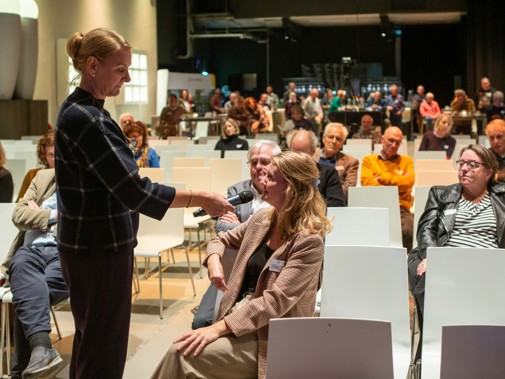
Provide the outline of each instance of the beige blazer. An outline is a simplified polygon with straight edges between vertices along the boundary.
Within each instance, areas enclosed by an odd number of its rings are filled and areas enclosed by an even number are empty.
[[[19,200],[13,212],[12,219],[15,225],[20,231],[12,243],[7,256],[2,265],[1,271],[5,274],[9,267],[10,261],[16,250],[20,248],[24,241],[25,232],[28,230],[45,230],[49,227],[48,223],[51,209],[35,209],[28,206],[29,202],[32,200],[40,206],[43,202],[53,194],[56,189],[55,177],[55,173],[54,169],[43,169],[38,172],[30,184],[23,198]]]
[[[222,232],[209,242],[206,261],[211,254],[223,254],[225,248],[234,248],[239,249],[228,283],[229,290],[224,293],[217,316],[218,321],[223,319],[236,337],[250,333],[257,333],[258,343],[258,378],[265,378],[268,337],[268,328],[269,320],[273,318],[292,317],[309,317],[313,315],[315,305],[318,280],[322,262],[324,247],[323,239],[320,235],[301,232],[295,235],[281,245],[272,255],[260,274],[253,299],[237,311],[226,315],[236,301],[245,276],[247,262],[266,237],[271,226],[269,214],[273,209],[264,209],[259,211],[246,222],[234,229],[227,232]],[[270,269],[273,260],[284,261],[283,266],[279,273]]]

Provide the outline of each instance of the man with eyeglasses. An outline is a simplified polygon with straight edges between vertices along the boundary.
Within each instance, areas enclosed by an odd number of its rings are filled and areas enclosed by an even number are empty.
[[[498,162],[498,168],[495,179],[496,181],[505,182],[505,120],[500,119],[496,119],[487,124],[485,131],[489,141],[490,149],[495,156]]]
[[[234,212],[229,212],[219,218],[216,223],[216,232],[224,232],[232,229],[238,226],[259,210],[263,208],[270,207],[270,204],[261,199],[263,188],[261,182],[267,173],[267,167],[270,163],[272,156],[281,153],[281,149],[275,142],[267,140],[259,140],[250,147],[248,154],[248,163],[250,171],[250,179],[235,184],[227,189],[227,194],[228,198],[236,195],[244,191],[252,191],[253,195],[253,201],[235,206]],[[215,300],[217,292],[216,288],[211,284],[204,295],[196,310],[192,325],[192,329],[196,329],[207,326],[212,324]]]
[[[352,186],[356,186],[359,165],[359,161],[355,158],[342,152],[341,151],[348,135],[348,130],[342,123],[330,123],[326,125],[322,140],[324,145],[323,149],[320,156],[319,163],[323,165],[334,167],[338,172],[340,178],[346,201],[347,203],[348,193],[348,188]]]
[[[407,248],[407,252],[410,253],[413,241],[413,215],[409,212],[413,204],[412,189],[415,181],[414,164],[411,157],[399,155],[398,151],[402,142],[403,134],[399,127],[391,126],[385,132],[382,138],[382,149],[379,155],[370,155],[365,157],[362,162],[361,183],[362,186],[397,186],[399,193],[403,246]]]

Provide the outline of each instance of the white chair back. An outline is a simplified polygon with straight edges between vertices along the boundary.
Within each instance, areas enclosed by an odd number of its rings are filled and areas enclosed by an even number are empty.
[[[324,256],[321,309],[321,317],[337,317],[359,319],[371,319],[391,322],[395,378],[406,378],[411,358],[410,339],[410,327],[408,283],[407,272],[407,256],[405,248],[391,247],[361,246],[326,246]],[[369,340],[375,338],[370,334]]]
[[[428,171],[416,170],[415,185],[418,186],[451,185],[459,182],[458,175],[458,171],[452,170],[434,170]]]
[[[139,168],[139,175],[142,177],[147,177],[153,182],[161,183],[165,182],[165,170],[164,168],[142,167],[143,168]]]
[[[199,140],[200,137],[204,137],[208,136],[209,122],[207,121],[197,121],[195,131],[195,133],[193,137],[193,140]]]
[[[445,151],[414,151],[414,160],[425,159],[429,159],[431,160],[436,159],[445,160],[447,159],[447,155]]]
[[[446,171],[450,171],[454,170],[453,160],[428,159],[418,159],[414,161],[416,173],[418,171],[438,171],[442,170]]]
[[[248,151],[230,151],[226,150],[225,153],[224,157],[227,158],[236,159],[240,159],[241,161],[241,172],[242,174],[241,181],[250,179],[250,172],[249,167],[247,163]]]
[[[391,246],[403,247],[400,213],[398,188],[395,186],[375,186],[373,187],[349,187],[348,202],[348,207],[386,207],[389,211],[389,231]]]
[[[505,326],[505,303],[500,300],[505,292],[505,281],[503,281],[503,267],[505,267],[505,249],[429,247],[427,251],[428,264],[425,296],[423,335],[422,374],[422,379],[439,379],[441,368],[441,353],[442,327],[452,325],[490,325]],[[477,377],[488,377],[478,375]]]
[[[165,170],[165,177],[164,181],[166,182],[170,182],[171,181],[171,177],[172,171],[174,164],[174,158],[177,157],[185,157],[186,153],[183,151],[161,151],[157,154],[159,154],[159,159],[160,167],[164,168]]]
[[[206,149],[208,150],[200,150],[188,151],[186,155],[190,158],[203,158],[204,160],[204,165],[207,166],[209,165],[209,160],[212,159],[220,158],[221,154],[221,150]],[[205,146],[211,146],[209,145],[202,145]]]
[[[371,147],[372,143],[370,139],[351,139],[353,138],[345,140],[347,141],[345,146],[349,146],[349,147],[358,145],[362,145],[369,146]]]
[[[173,168],[180,167],[204,167],[205,165],[205,160],[204,158],[194,157],[189,157],[185,156],[187,157],[174,157],[173,164]]]
[[[236,183],[241,181],[242,174],[241,161],[238,159],[216,158],[214,159],[209,159],[209,165],[211,174],[210,181],[210,190],[224,196],[227,196],[227,188]]]
[[[327,211],[327,215],[332,221],[333,227],[330,233],[325,236],[325,245],[356,245],[379,246],[390,246],[389,221],[389,210],[385,208],[357,207],[330,207]]]
[[[205,191],[210,191],[210,168],[206,167],[174,167],[172,173],[172,182],[181,183],[185,184],[186,189]]]
[[[13,200],[16,198],[22,183],[27,172],[27,164],[25,159],[8,159],[5,165],[6,169],[10,172],[13,180],[14,185],[14,189]]]
[[[353,320],[337,318],[284,318],[270,320],[269,331],[267,361],[267,375],[268,379],[345,378],[373,379],[384,378],[394,378],[391,343],[391,324],[387,322],[371,320]]]
[[[17,235],[19,231],[12,221],[12,217],[13,211],[16,205],[15,203],[0,203],[0,241],[3,241],[2,246],[0,250],[0,264],[4,261],[7,256],[8,251],[14,239]]]

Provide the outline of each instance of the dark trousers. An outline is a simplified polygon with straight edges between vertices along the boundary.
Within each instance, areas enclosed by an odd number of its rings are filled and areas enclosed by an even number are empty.
[[[194,316],[192,324],[192,328],[193,330],[208,326],[212,324],[214,312],[217,290],[215,286],[211,284],[203,296],[197,311]]]
[[[413,233],[414,223],[413,216],[410,211],[404,208],[400,208],[401,221],[402,233],[402,239],[403,245],[407,250],[407,254],[410,254],[413,246]]]
[[[51,332],[50,306],[65,300],[69,297],[69,292],[62,276],[58,252],[55,246],[36,246],[19,248],[12,258],[9,269],[9,275],[15,313],[14,336],[15,353],[12,368],[11,377],[19,377],[28,364],[31,355],[31,351],[27,338],[37,332]]]
[[[60,257],[63,275],[70,291],[72,313],[75,321],[75,331],[70,370],[70,379],[118,379],[122,378],[126,359],[131,311],[131,294],[133,263],[133,252],[110,255],[105,255],[98,252],[90,252],[85,256],[65,254],[61,253]]]

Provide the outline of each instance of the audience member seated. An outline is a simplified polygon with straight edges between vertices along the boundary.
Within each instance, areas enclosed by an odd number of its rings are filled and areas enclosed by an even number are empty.
[[[246,110],[250,113],[251,117],[250,131],[254,137],[261,132],[266,132],[270,131],[270,123],[269,119],[266,114],[263,107],[257,103],[255,97],[247,97],[245,100],[245,106]]]
[[[331,103],[334,97],[332,88],[327,88],[325,91],[325,93],[322,100],[321,101],[321,105],[324,111],[328,112],[331,105]]]
[[[314,130],[318,133],[322,125],[323,119],[323,110],[319,98],[318,99],[319,93],[316,88],[313,88],[305,100],[302,104],[302,107],[305,113],[306,117],[314,126]]]
[[[410,211],[413,204],[412,189],[415,181],[414,164],[412,158],[408,156],[402,156],[397,153],[402,142],[403,135],[401,129],[392,125],[385,132],[382,138],[382,148],[381,153],[367,156],[362,160],[361,183],[362,186],[398,186],[403,245],[406,249],[409,254],[411,252],[413,240],[413,216]]]
[[[246,110],[245,101],[242,96],[238,96],[235,102],[235,106],[228,112],[228,117],[234,120],[238,123],[240,130],[240,135],[245,135],[245,136],[249,135],[251,120],[251,115],[247,109]]]
[[[225,104],[224,107],[224,113],[229,114],[230,110],[235,107],[235,103],[238,97],[238,93],[236,92],[231,92],[228,100]]]
[[[38,142],[36,152],[38,159],[38,163],[42,165],[46,168],[54,168],[54,133],[50,132],[41,137]],[[37,167],[29,170],[25,176],[20,188],[16,201],[17,202],[23,197],[30,184],[38,171],[39,171],[43,168]]]
[[[296,94],[296,83],[294,82],[289,82],[287,90],[284,92],[283,97],[283,101],[284,105],[290,100],[291,96],[291,92],[293,92],[295,93],[295,97],[297,97]]]
[[[487,124],[486,129],[486,134],[488,138],[490,146],[490,150],[494,155],[497,160],[498,164],[495,180],[501,182],[505,182],[505,121],[500,119],[496,119]]]
[[[375,111],[380,111],[384,112],[387,108],[387,100],[382,97],[382,95],[381,91],[376,91],[371,94],[370,98],[366,101],[365,106],[368,109]]]
[[[422,126],[423,120],[419,110],[420,106],[420,105],[425,98],[425,89],[423,85],[418,85],[415,92],[412,97],[412,107],[413,115],[416,125],[417,123],[418,131],[421,132],[422,130]]]
[[[268,103],[268,95],[267,93],[263,93],[260,95],[260,99],[258,101],[258,105],[262,107],[264,111],[271,110],[272,110],[271,106]]]
[[[273,88],[272,85],[267,85],[265,90],[267,94],[267,103],[270,107],[272,110],[276,110],[279,104],[279,98],[277,94],[273,92]]]
[[[501,91],[495,91],[492,97],[493,101],[485,110],[487,117],[487,121],[489,122],[494,119],[505,119],[505,114],[504,93]]]
[[[192,113],[192,105],[190,102],[189,92],[185,89],[184,89],[180,91],[179,94],[178,104],[184,108],[187,113]]]
[[[0,142],[0,203],[8,203],[12,202],[13,198],[14,186],[12,176],[9,170],[4,167],[7,161],[5,152],[3,147]]]
[[[338,89],[336,96],[333,98],[328,111],[330,113],[338,111],[346,105],[346,91],[342,89],[340,89],[339,91]]]
[[[467,97],[466,92],[462,89],[456,89],[454,92],[455,97],[452,101],[450,105],[452,112],[452,116],[461,116],[472,115],[475,111],[475,104],[473,100]],[[453,123],[461,132],[466,134],[470,134],[471,128],[470,130],[471,122],[466,120],[459,120]]]
[[[14,223],[20,230],[9,251],[7,259],[3,264],[3,268],[7,267],[13,299],[15,316],[14,327],[14,344],[15,352],[10,377],[20,379],[44,376],[63,362],[60,356],[52,344],[49,334],[51,330],[50,306],[69,298],[69,293],[62,276],[54,229],[57,221],[57,196],[54,169],[45,169],[38,172],[24,196],[17,204],[12,217]]]
[[[348,136],[348,131],[343,124],[337,123],[330,123],[326,125],[322,139],[324,146],[320,154],[319,163],[323,165],[327,165],[337,170],[341,181],[346,203],[348,198],[348,189],[352,186],[356,186],[359,163],[358,159],[343,153],[341,150]]]
[[[215,324],[192,331],[176,339],[155,371],[152,378],[196,377],[203,378],[265,378],[269,322],[272,318],[311,317],[313,313],[324,248],[323,238],[331,228],[331,221],[325,216],[326,206],[315,184],[319,179],[319,173],[313,159],[307,155],[287,151],[273,157],[262,183],[264,187],[262,198],[271,204],[272,208],[259,211],[244,224],[226,233],[221,233],[209,242],[205,263],[209,270],[209,277],[216,287],[224,292]],[[229,280],[225,283],[221,259],[225,248],[240,249]]]
[[[295,105],[291,110],[292,118],[287,120],[283,128],[280,128],[279,140],[279,144],[282,150],[286,150],[287,148],[286,136],[293,130],[302,129],[311,131],[316,132],[314,125],[310,121],[305,118],[305,114],[302,107],[299,105]]]
[[[352,135],[352,139],[370,139],[372,144],[376,144],[381,142],[381,132],[376,130],[372,130],[373,124],[373,118],[369,115],[366,114],[362,116],[360,129]]]
[[[132,123],[136,121],[135,117],[130,113],[122,113],[119,118],[119,124],[122,130],[124,130],[125,126],[129,123]]]
[[[221,133],[221,137],[215,146],[214,150],[221,150],[221,158],[225,158],[225,150],[248,150],[248,142],[245,140],[238,137],[240,129],[236,121],[230,118],[226,118],[222,123]]]
[[[292,109],[295,105],[299,105],[301,104],[299,100],[298,100],[295,92],[291,92],[288,97],[288,101],[284,103],[285,110],[286,120],[288,120],[292,118]]]
[[[210,105],[211,111],[217,113],[215,114],[219,114],[224,113],[224,109],[222,105],[222,100],[220,88],[216,87],[210,99]]]
[[[448,186],[435,186],[431,188],[424,212],[419,221],[417,237],[418,245],[409,258],[408,272],[411,289],[420,315],[424,315],[424,295],[427,267],[427,247],[464,247],[487,248],[505,248],[505,242],[503,226],[505,222],[505,183],[495,183],[494,179],[497,167],[496,159],[490,151],[481,145],[470,145],[463,149],[460,158],[457,162],[459,167],[459,183]],[[471,272],[461,274],[471,276]]]
[[[423,136],[421,143],[419,147],[419,151],[445,151],[448,159],[452,157],[456,144],[455,138],[450,135],[452,129],[453,123],[452,117],[449,114],[443,113],[435,120],[434,131],[427,131]]]
[[[491,104],[493,94],[495,93],[496,89],[491,86],[490,80],[486,77],[481,77],[481,83],[480,87],[475,96],[475,104],[477,104],[477,109],[483,113],[484,113],[486,108]]]
[[[389,111],[389,118],[392,126],[401,127],[401,122],[402,114],[405,108],[404,98],[399,92],[397,85],[394,84],[390,86],[390,94],[386,97],[387,105],[386,109]]]
[[[130,139],[130,146],[134,154],[134,157],[139,167],[152,167],[156,168],[160,167],[159,161],[155,149],[154,149],[148,145],[148,134],[147,127],[144,123],[137,121],[127,125],[124,130],[125,135]]]
[[[187,113],[185,109],[178,104],[177,96],[173,94],[169,94],[168,101],[168,105],[164,107],[162,111],[160,116],[159,125],[156,131],[157,135],[164,139],[170,136],[177,136],[178,124],[184,117]]]
[[[320,174],[318,186],[320,192],[328,208],[329,207],[341,207],[346,206],[346,204],[342,187],[338,173],[333,167],[322,165],[317,162],[316,149],[318,145],[318,140],[314,132],[301,129],[292,131],[287,137],[288,146],[292,151],[307,154],[315,160]]]
[[[249,219],[254,214],[261,209],[272,206],[262,198],[264,187],[262,183],[267,173],[267,166],[271,163],[272,156],[280,154],[281,150],[278,145],[271,141],[267,140],[260,140],[251,146],[248,155],[248,163],[250,170],[250,180],[242,181],[228,188],[227,193],[227,197],[234,196],[244,191],[252,191],[253,195],[253,201],[235,206],[234,212],[230,212],[218,218],[216,225],[216,232],[225,232],[235,228]],[[197,308],[192,324],[192,329],[196,329],[207,326],[212,324],[216,294],[217,292],[216,287],[211,283]]]
[[[427,126],[430,131],[432,128],[432,120],[436,119],[442,112],[438,104],[434,99],[434,93],[428,92],[425,98],[421,103],[419,110],[423,119],[427,122]]]

